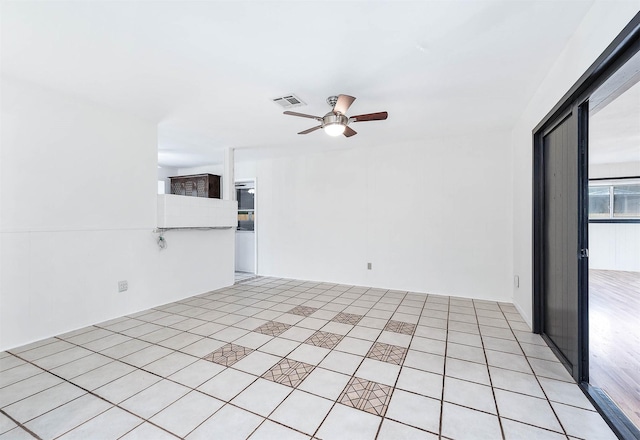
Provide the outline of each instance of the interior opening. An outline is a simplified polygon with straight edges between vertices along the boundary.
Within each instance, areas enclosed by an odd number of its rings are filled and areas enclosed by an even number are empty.
[[[236,232],[235,275],[235,281],[240,282],[254,277],[256,273],[256,206],[255,202],[256,198],[256,184],[255,180],[244,180],[235,182],[236,195],[236,199],[238,203],[238,222]]]
[[[640,212],[640,51],[591,95],[589,102],[589,319],[589,383],[602,389],[636,426],[640,427],[640,322]]]

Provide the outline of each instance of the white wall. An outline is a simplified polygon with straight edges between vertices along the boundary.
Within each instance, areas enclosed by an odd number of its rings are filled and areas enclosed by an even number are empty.
[[[257,192],[258,264],[259,274],[507,301],[511,301],[511,202],[509,133],[485,133],[469,138],[427,140],[410,144],[328,151],[323,153],[236,163],[236,179],[257,177],[259,188]],[[371,261],[373,269],[368,272],[366,263]]]
[[[157,158],[156,125],[129,117],[99,106],[29,84],[2,77],[0,178],[0,351],[87,325],[232,284],[234,231],[171,231],[166,234],[168,248],[160,252],[153,231],[156,226]],[[129,291],[118,294],[117,289],[118,280],[129,281]]]
[[[640,162],[626,162],[622,163],[602,164],[589,164],[589,179],[600,178],[632,177],[636,177],[640,176]]]
[[[235,270],[242,272],[255,273],[256,269],[255,264],[255,231],[236,231],[235,246],[236,244],[235,255]]]
[[[177,168],[163,166],[165,167],[157,167],[157,181],[164,181],[164,194],[171,194],[171,185],[169,177],[171,177],[179,175],[179,169]]]
[[[223,176],[224,166],[223,164],[209,164],[211,165],[199,166],[200,167],[180,168],[178,169],[179,175],[185,175],[202,174],[206,173]]]
[[[594,269],[629,271],[640,272],[640,224],[620,223],[589,223],[589,268]]]
[[[513,296],[514,303],[526,320],[531,324],[532,314],[532,130],[562,97],[614,39],[639,10],[640,2],[636,0],[618,2],[596,1],[525,109],[512,132],[514,184],[513,251],[514,273],[520,276],[520,288],[514,288]]]

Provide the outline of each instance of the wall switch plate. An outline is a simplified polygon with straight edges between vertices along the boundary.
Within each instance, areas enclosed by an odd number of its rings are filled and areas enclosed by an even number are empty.
[[[520,276],[516,275],[514,277],[514,285],[517,289],[519,286],[519,277]]]
[[[118,292],[123,292],[128,290],[128,280],[118,281]]]
[[[372,263],[367,263],[367,269],[370,270],[372,269]]]

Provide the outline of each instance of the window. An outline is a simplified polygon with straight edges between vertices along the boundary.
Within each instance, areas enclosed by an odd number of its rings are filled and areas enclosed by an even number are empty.
[[[630,179],[626,180],[592,181],[589,185],[589,220],[618,220],[627,219],[640,220],[640,179]]]
[[[619,218],[640,218],[640,184],[634,184],[636,185],[612,186],[614,203],[613,210],[613,216]]]

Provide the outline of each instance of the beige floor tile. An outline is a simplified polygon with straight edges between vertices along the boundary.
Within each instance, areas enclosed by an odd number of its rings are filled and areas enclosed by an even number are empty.
[[[204,394],[197,391],[192,391],[185,395],[152,417],[149,421],[175,434],[180,437],[184,437],[223,406],[224,402]]]
[[[326,348],[318,347],[307,344],[301,344],[287,356],[288,358],[307,363],[313,365],[317,365],[326,357],[330,350]]]
[[[277,337],[267,343],[261,346],[258,350],[264,352],[280,356],[285,357],[299,346],[301,342],[283,338]]]
[[[490,385],[489,375],[486,365],[450,358],[446,360],[445,375],[448,376],[457,378],[486,385]]]
[[[350,376],[318,367],[311,372],[298,387],[301,390],[332,400],[336,400],[340,395],[349,381],[350,380]]]
[[[228,440],[244,440],[265,420],[261,417],[236,407],[230,405],[226,405],[203,423],[185,438],[189,440],[210,440],[214,431],[216,438]]]
[[[32,365],[27,363],[24,363],[7,370],[3,371],[0,375],[0,389],[33,376],[40,374],[44,371],[43,370]]]
[[[271,415],[269,418],[307,434],[312,435],[320,425],[335,402],[298,390],[294,390]]]
[[[400,366],[386,362],[382,362],[377,360],[366,358],[362,363],[356,372],[355,376],[390,386],[394,386],[400,372]]]
[[[445,402],[443,405],[442,428],[442,435],[452,439],[461,440],[475,440],[500,439],[502,436],[498,419],[496,416]]]
[[[23,380],[4,387],[0,392],[0,408],[4,407],[18,401],[64,382],[61,379],[47,372],[42,372],[42,373],[35,375]]]
[[[99,433],[100,437],[109,439],[110,438],[116,439],[143,423],[143,420],[117,407],[113,407],[62,436],[61,435],[60,440],[84,440],[90,438],[97,438],[96,433]]]
[[[531,439],[542,440],[566,440],[567,437],[563,434],[510,420],[503,418],[501,421],[506,440],[527,440]]]
[[[404,366],[399,376],[396,386],[399,389],[412,392],[437,399],[441,399],[443,387],[443,376],[441,375]]]
[[[595,410],[593,406],[576,383],[571,383],[540,377],[539,381],[546,394],[548,399],[552,401],[582,408],[593,411]]]
[[[162,377],[166,377],[176,372],[197,361],[199,358],[178,352],[172,352],[166,356],[144,366],[144,370],[145,370]]]
[[[327,440],[340,440],[346,438],[352,440],[367,440],[375,438],[377,432],[381,422],[382,418],[369,413],[346,406],[337,403],[331,410],[318,431],[317,437]]]
[[[231,368],[228,368],[223,371],[208,381],[204,383],[197,388],[200,391],[224,401],[229,401],[237,395],[249,385],[257,379],[257,377]]]
[[[263,374],[275,365],[281,358],[277,356],[257,351],[253,351],[245,357],[233,364],[233,368],[239,370],[258,376]]]
[[[440,400],[433,399],[404,391],[396,389],[393,393],[386,415],[387,418],[418,428],[426,430],[435,433],[439,432],[439,425],[441,406]]]
[[[563,432],[561,427],[548,401],[547,400],[502,390],[495,390],[496,401],[501,417],[523,422],[536,426],[558,432]]]
[[[120,406],[145,419],[148,419],[168,406],[189,392],[190,389],[167,380],[161,380],[119,404]]]
[[[319,365],[320,367],[345,374],[352,375],[358,368],[364,359],[364,357],[362,356],[342,352],[334,350],[329,353]]]
[[[113,406],[103,400],[89,394],[85,394],[79,398],[72,401],[49,412],[25,424],[26,427],[42,438],[55,438],[76,427],[89,420]]]
[[[23,424],[47,412],[79,397],[87,392],[67,382],[63,382],[59,384],[3,408],[6,413],[14,419]]]
[[[167,377],[171,380],[191,388],[197,388],[205,382],[211,379],[227,368],[224,366],[203,360],[199,360]]]
[[[252,440],[309,440],[309,436],[271,421],[266,419],[251,436],[249,439]]]
[[[448,402],[497,415],[493,392],[491,387],[472,382],[465,381],[450,377],[446,377],[444,388],[444,400]]]
[[[540,386],[536,377],[532,374],[528,374],[496,367],[489,367],[492,381],[493,387],[505,390],[526,394],[534,397],[545,398],[545,396]]]
[[[487,361],[489,365],[503,368],[524,373],[531,374],[532,370],[526,357],[522,355],[518,355],[499,351],[489,350],[485,350]]]
[[[552,403],[553,408],[561,422],[568,435],[591,440],[615,440],[617,437],[602,418],[599,413],[558,403]]]
[[[438,440],[438,435],[421,430],[414,427],[399,423],[389,419],[384,419],[381,426],[379,433],[375,440],[396,440],[400,439],[425,440]]]
[[[259,378],[231,401],[231,403],[242,408],[260,415],[266,418],[293,390],[292,388],[263,378]]]
[[[431,372],[442,375],[444,371],[445,358],[442,356],[410,349],[407,353],[403,365],[409,367]]]
[[[446,345],[444,341],[414,336],[411,342],[410,347],[411,349],[430,353],[438,355],[445,355],[445,349]]]
[[[373,344],[373,341],[369,341],[361,339],[353,338],[346,336],[341,341],[335,348],[335,350],[358,355],[365,356],[369,351]]]
[[[94,390],[95,394],[106,399],[112,403],[117,404],[131,397],[141,391],[160,381],[162,378],[155,375],[141,370],[136,370],[101,387]]]
[[[481,347],[477,347],[466,345],[449,342],[447,344],[447,351],[446,353],[447,357],[473,362],[484,364],[486,364],[485,352]]]

